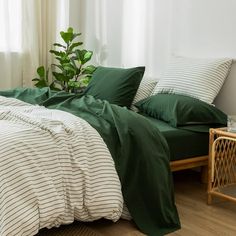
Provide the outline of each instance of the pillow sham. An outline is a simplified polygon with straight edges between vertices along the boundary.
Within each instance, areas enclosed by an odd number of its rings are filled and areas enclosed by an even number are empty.
[[[144,77],[141,82],[138,89],[131,106],[131,110],[132,110],[136,112],[139,110],[133,105],[136,103],[141,100],[146,98],[149,97],[157,83],[157,79],[155,80],[152,78],[150,78]]]
[[[163,93],[171,93],[185,95],[194,97],[199,99],[208,103],[212,103],[215,98],[219,92],[230,69],[232,63],[232,59],[225,58],[221,59],[210,59],[196,58],[176,57],[172,57],[168,66],[162,77],[161,77],[152,94]]]
[[[193,98],[188,96],[172,94],[157,94],[150,97],[140,101],[137,103],[135,105],[141,113],[144,113],[150,116],[164,121],[175,127],[187,125],[203,124],[226,125],[227,123],[227,115],[215,107],[198,99]]]
[[[146,67],[124,68],[100,67],[98,67],[94,73],[90,82],[84,93],[88,95],[91,95],[98,99],[105,100],[109,101],[110,103],[122,106],[130,107],[139,86],[143,76]]]

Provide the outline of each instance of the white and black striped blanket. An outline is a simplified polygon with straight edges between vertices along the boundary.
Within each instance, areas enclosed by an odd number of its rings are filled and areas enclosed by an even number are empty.
[[[50,110],[43,107],[30,105],[15,99],[0,97],[0,236],[6,236],[35,235],[40,228],[57,226],[70,223],[75,219],[83,221],[91,221],[103,217],[115,221],[120,218],[123,208],[123,200],[120,183],[114,165],[112,158],[105,144],[97,131],[85,121],[68,113],[57,110]]]

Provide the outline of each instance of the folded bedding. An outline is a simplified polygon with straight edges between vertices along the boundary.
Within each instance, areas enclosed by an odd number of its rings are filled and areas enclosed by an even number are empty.
[[[27,146],[29,151],[33,150],[38,155],[26,155],[41,175],[45,176],[50,172],[43,163],[44,159],[55,159],[58,166],[58,173],[62,182],[58,182],[59,189],[56,188],[56,183],[51,182],[52,187],[57,193],[58,204],[53,202],[50,206],[57,215],[48,218],[53,221],[48,224],[46,218],[41,222],[41,205],[37,200],[31,206],[40,210],[33,216],[38,220],[37,225],[31,225],[36,230],[46,227],[73,222],[73,213],[70,220],[66,221],[68,207],[65,206],[65,202],[69,202],[69,209],[85,209],[89,215],[89,205],[95,206],[97,202],[83,200],[83,204],[79,207],[71,202],[66,193],[71,192],[70,185],[75,188],[79,185],[84,189],[84,182],[74,180],[70,184],[71,177],[69,172],[63,171],[63,167],[72,170],[72,162],[82,169],[80,162],[74,156],[74,150],[80,160],[79,148],[84,149],[84,144],[90,151],[85,150],[86,154],[94,153],[93,155],[106,153],[109,166],[113,166],[105,148],[99,150],[93,149],[94,144],[90,142],[90,138],[99,139],[94,133],[95,129],[105,143],[113,159],[115,168],[118,175],[124,200],[133,219],[142,232],[148,235],[164,235],[180,228],[180,224],[174,200],[172,177],[169,164],[170,157],[168,145],[161,132],[142,116],[117,105],[112,105],[106,101],[97,100],[93,97],[88,95],[84,96],[51,91],[46,89],[20,89],[1,91],[0,95],[6,97],[13,97],[25,102],[33,104],[29,110],[43,109],[42,113],[34,113],[35,120],[29,122],[37,125],[33,128],[34,132],[29,137],[33,137],[39,128],[40,132],[36,137],[41,138],[41,133],[47,133],[47,139],[55,139],[52,145],[56,154],[55,157],[45,157],[35,146],[35,142]],[[117,204],[111,206],[112,212],[100,216],[116,220],[120,217],[121,211],[122,199],[117,196]],[[63,124],[61,111],[73,114],[67,123]],[[86,172],[90,165],[94,166],[98,161],[92,156],[83,173],[86,179]],[[44,113],[52,114],[55,108],[56,112],[53,116],[56,120],[52,121],[52,127],[48,128],[50,123]],[[29,193],[33,192],[33,195],[40,195],[33,183],[28,183]],[[115,187],[111,187],[111,191],[119,192],[119,183],[114,182]],[[58,135],[62,140],[58,139],[53,134],[59,130],[62,130],[63,135]],[[64,151],[68,153],[68,161],[60,160],[60,156],[64,157]],[[8,220],[3,209],[0,221]],[[12,222],[18,222],[19,228],[22,223],[17,216]],[[20,108],[13,106],[13,112],[22,112]],[[74,218],[80,220],[80,213],[74,214]],[[86,127],[83,131],[77,123],[81,123]],[[79,201],[76,194],[71,198],[75,201]],[[98,176],[96,180],[102,184],[103,180]],[[20,123],[28,119],[19,117]],[[42,201],[48,198],[43,192]],[[101,171],[93,171],[93,177]],[[43,150],[46,154],[47,141]],[[86,136],[89,129],[91,136]],[[15,157],[11,157],[14,161],[18,163]],[[51,110],[43,108],[37,105],[41,105]],[[25,235],[33,235],[25,231]],[[77,168],[72,173],[76,175]],[[22,204],[18,201],[13,204]],[[76,141],[77,134],[80,138]],[[95,212],[95,218],[99,216]],[[23,113],[23,117],[28,115]],[[73,133],[78,130],[78,134]],[[70,148],[71,144],[74,149]],[[4,157],[3,153],[0,158]],[[34,138],[34,142],[38,139]],[[85,137],[85,142],[82,137]]]

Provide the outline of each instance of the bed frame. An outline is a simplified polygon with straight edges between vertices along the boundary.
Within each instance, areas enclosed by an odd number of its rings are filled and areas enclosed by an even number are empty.
[[[198,167],[207,167],[208,163],[208,155],[204,155],[206,156],[201,156],[189,158],[181,160],[173,161],[171,161],[170,166],[172,171],[177,171],[187,169]]]
[[[208,162],[209,156],[207,155],[203,156],[199,156],[185,159],[182,160],[172,161],[170,163],[171,170],[172,172],[182,170],[194,168],[199,167],[201,167],[201,182],[203,183],[207,183],[208,181]]]

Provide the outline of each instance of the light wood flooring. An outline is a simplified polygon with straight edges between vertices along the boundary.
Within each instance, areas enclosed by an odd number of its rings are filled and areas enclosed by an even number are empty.
[[[168,235],[173,236],[214,236],[236,236],[236,204],[232,202],[223,201],[218,198],[213,198],[213,205],[207,205],[206,202],[207,197],[206,193],[207,189],[206,185],[200,182],[200,175],[196,172],[186,171],[182,173],[180,172],[174,175],[175,184],[176,200],[178,210],[182,226],[182,229],[171,234]]]
[[[200,182],[200,173],[193,171],[182,171],[174,173],[174,179],[176,198],[176,202],[182,226],[181,230],[180,230],[168,235],[169,236],[236,236],[236,204],[232,202],[227,202],[214,198],[213,204],[209,206],[206,203],[206,186]],[[74,223],[76,224],[61,227],[57,230],[53,229],[43,232],[40,236],[95,236],[144,236],[131,221],[120,220],[116,223],[103,220],[101,221],[84,224],[85,229],[80,227],[80,224]]]
[[[182,226],[182,229],[171,234],[168,236],[236,236],[236,204],[231,202],[227,202],[214,198],[213,204],[210,206],[206,204],[206,185],[200,183],[200,176],[198,172],[192,171],[182,171],[174,173],[174,178],[176,198],[176,202]],[[94,223],[88,225],[96,232],[106,236],[140,236],[142,235],[132,223],[125,221],[120,221],[115,224],[105,221]]]

